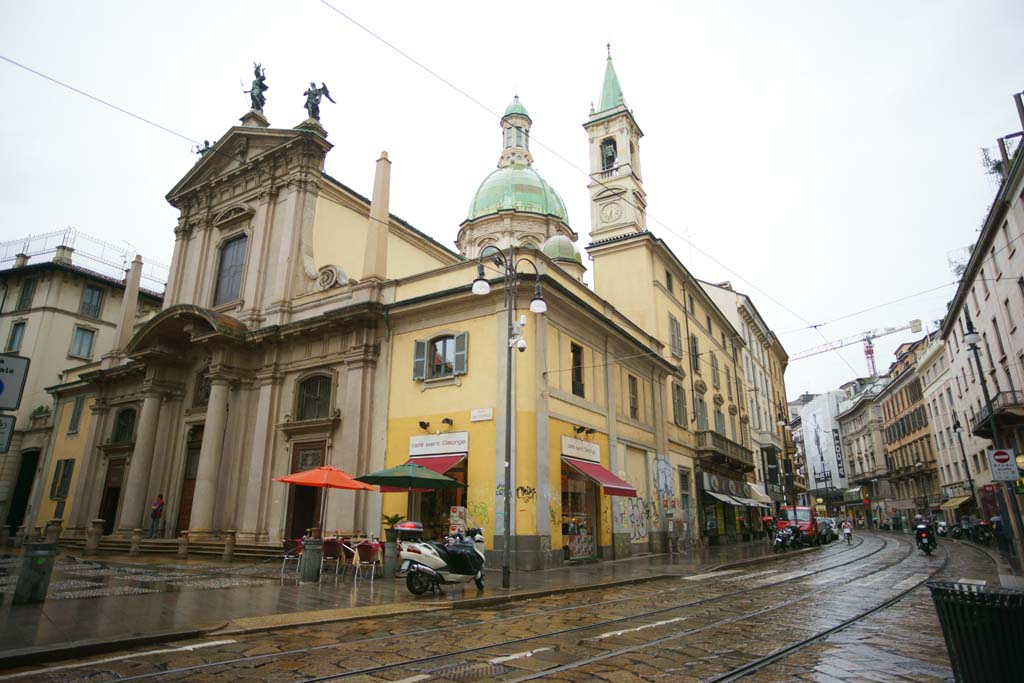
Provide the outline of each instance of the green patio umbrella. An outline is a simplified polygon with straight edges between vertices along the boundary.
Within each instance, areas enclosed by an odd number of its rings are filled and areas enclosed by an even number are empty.
[[[409,463],[354,478],[361,482],[380,485],[382,492],[405,492],[413,490],[431,490],[463,488],[467,485],[441,474],[437,473],[430,469],[414,463]]]

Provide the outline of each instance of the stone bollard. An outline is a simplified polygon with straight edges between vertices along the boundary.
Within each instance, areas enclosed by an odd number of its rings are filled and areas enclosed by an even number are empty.
[[[308,538],[303,540],[303,548],[299,563],[299,577],[301,582],[319,582],[322,556],[322,547],[323,541],[319,539]]]
[[[90,525],[86,532],[86,539],[83,554],[89,555],[98,553],[100,540],[102,536],[105,520],[101,519],[93,519]]]
[[[182,559],[187,559],[189,547],[189,531],[182,531],[179,536],[178,543],[177,558]]]
[[[225,543],[222,558],[223,561],[228,562],[232,561],[236,542],[236,530],[227,530],[223,532],[225,539]]]
[[[132,530],[131,536],[129,554],[131,556],[136,556],[140,555],[140,549],[142,537],[142,529],[137,529]]]
[[[22,524],[17,530],[13,540],[13,546],[17,548],[21,547],[24,541],[27,532],[26,527]]]
[[[45,543],[51,544],[55,544],[59,541],[62,531],[62,519],[53,519],[46,525],[45,538]]]

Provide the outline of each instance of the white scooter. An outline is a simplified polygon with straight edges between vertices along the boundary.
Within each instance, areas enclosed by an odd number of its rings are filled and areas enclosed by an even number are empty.
[[[422,540],[422,524],[415,522],[404,522],[396,526],[399,530],[398,552],[401,562],[400,573],[405,575],[408,590],[415,595],[423,594],[428,590],[440,590],[440,585],[464,583],[474,581],[478,590],[484,590],[484,540],[481,529],[468,529],[465,535],[457,532],[453,537],[447,537],[445,543]]]

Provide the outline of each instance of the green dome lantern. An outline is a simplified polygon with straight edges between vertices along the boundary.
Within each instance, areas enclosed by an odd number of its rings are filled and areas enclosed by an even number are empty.
[[[512,103],[509,104],[504,113],[503,118],[513,115],[520,115],[529,118],[529,115],[525,107],[521,104],[517,94]]]
[[[541,250],[546,256],[554,261],[570,261],[578,264],[582,264],[582,260],[579,253],[574,244],[567,236],[561,235],[554,235],[543,243]]]

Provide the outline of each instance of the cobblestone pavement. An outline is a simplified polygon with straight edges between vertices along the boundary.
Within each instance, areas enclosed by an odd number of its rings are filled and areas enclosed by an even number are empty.
[[[493,681],[683,681],[704,681],[845,621],[922,580],[942,565],[946,552],[952,553],[942,576],[992,580],[991,560],[973,550],[945,545],[939,555],[928,558],[915,551],[908,537],[862,533],[853,547],[834,544],[821,552],[774,562],[616,588],[553,596],[486,609],[421,613],[415,618],[385,618],[208,639],[104,656],[90,663],[63,662],[41,671],[10,674],[26,681],[186,680],[191,681],[303,681],[329,676],[360,682]],[[942,639],[926,588],[918,589],[892,607],[751,675],[753,681],[867,681],[952,679]]]

